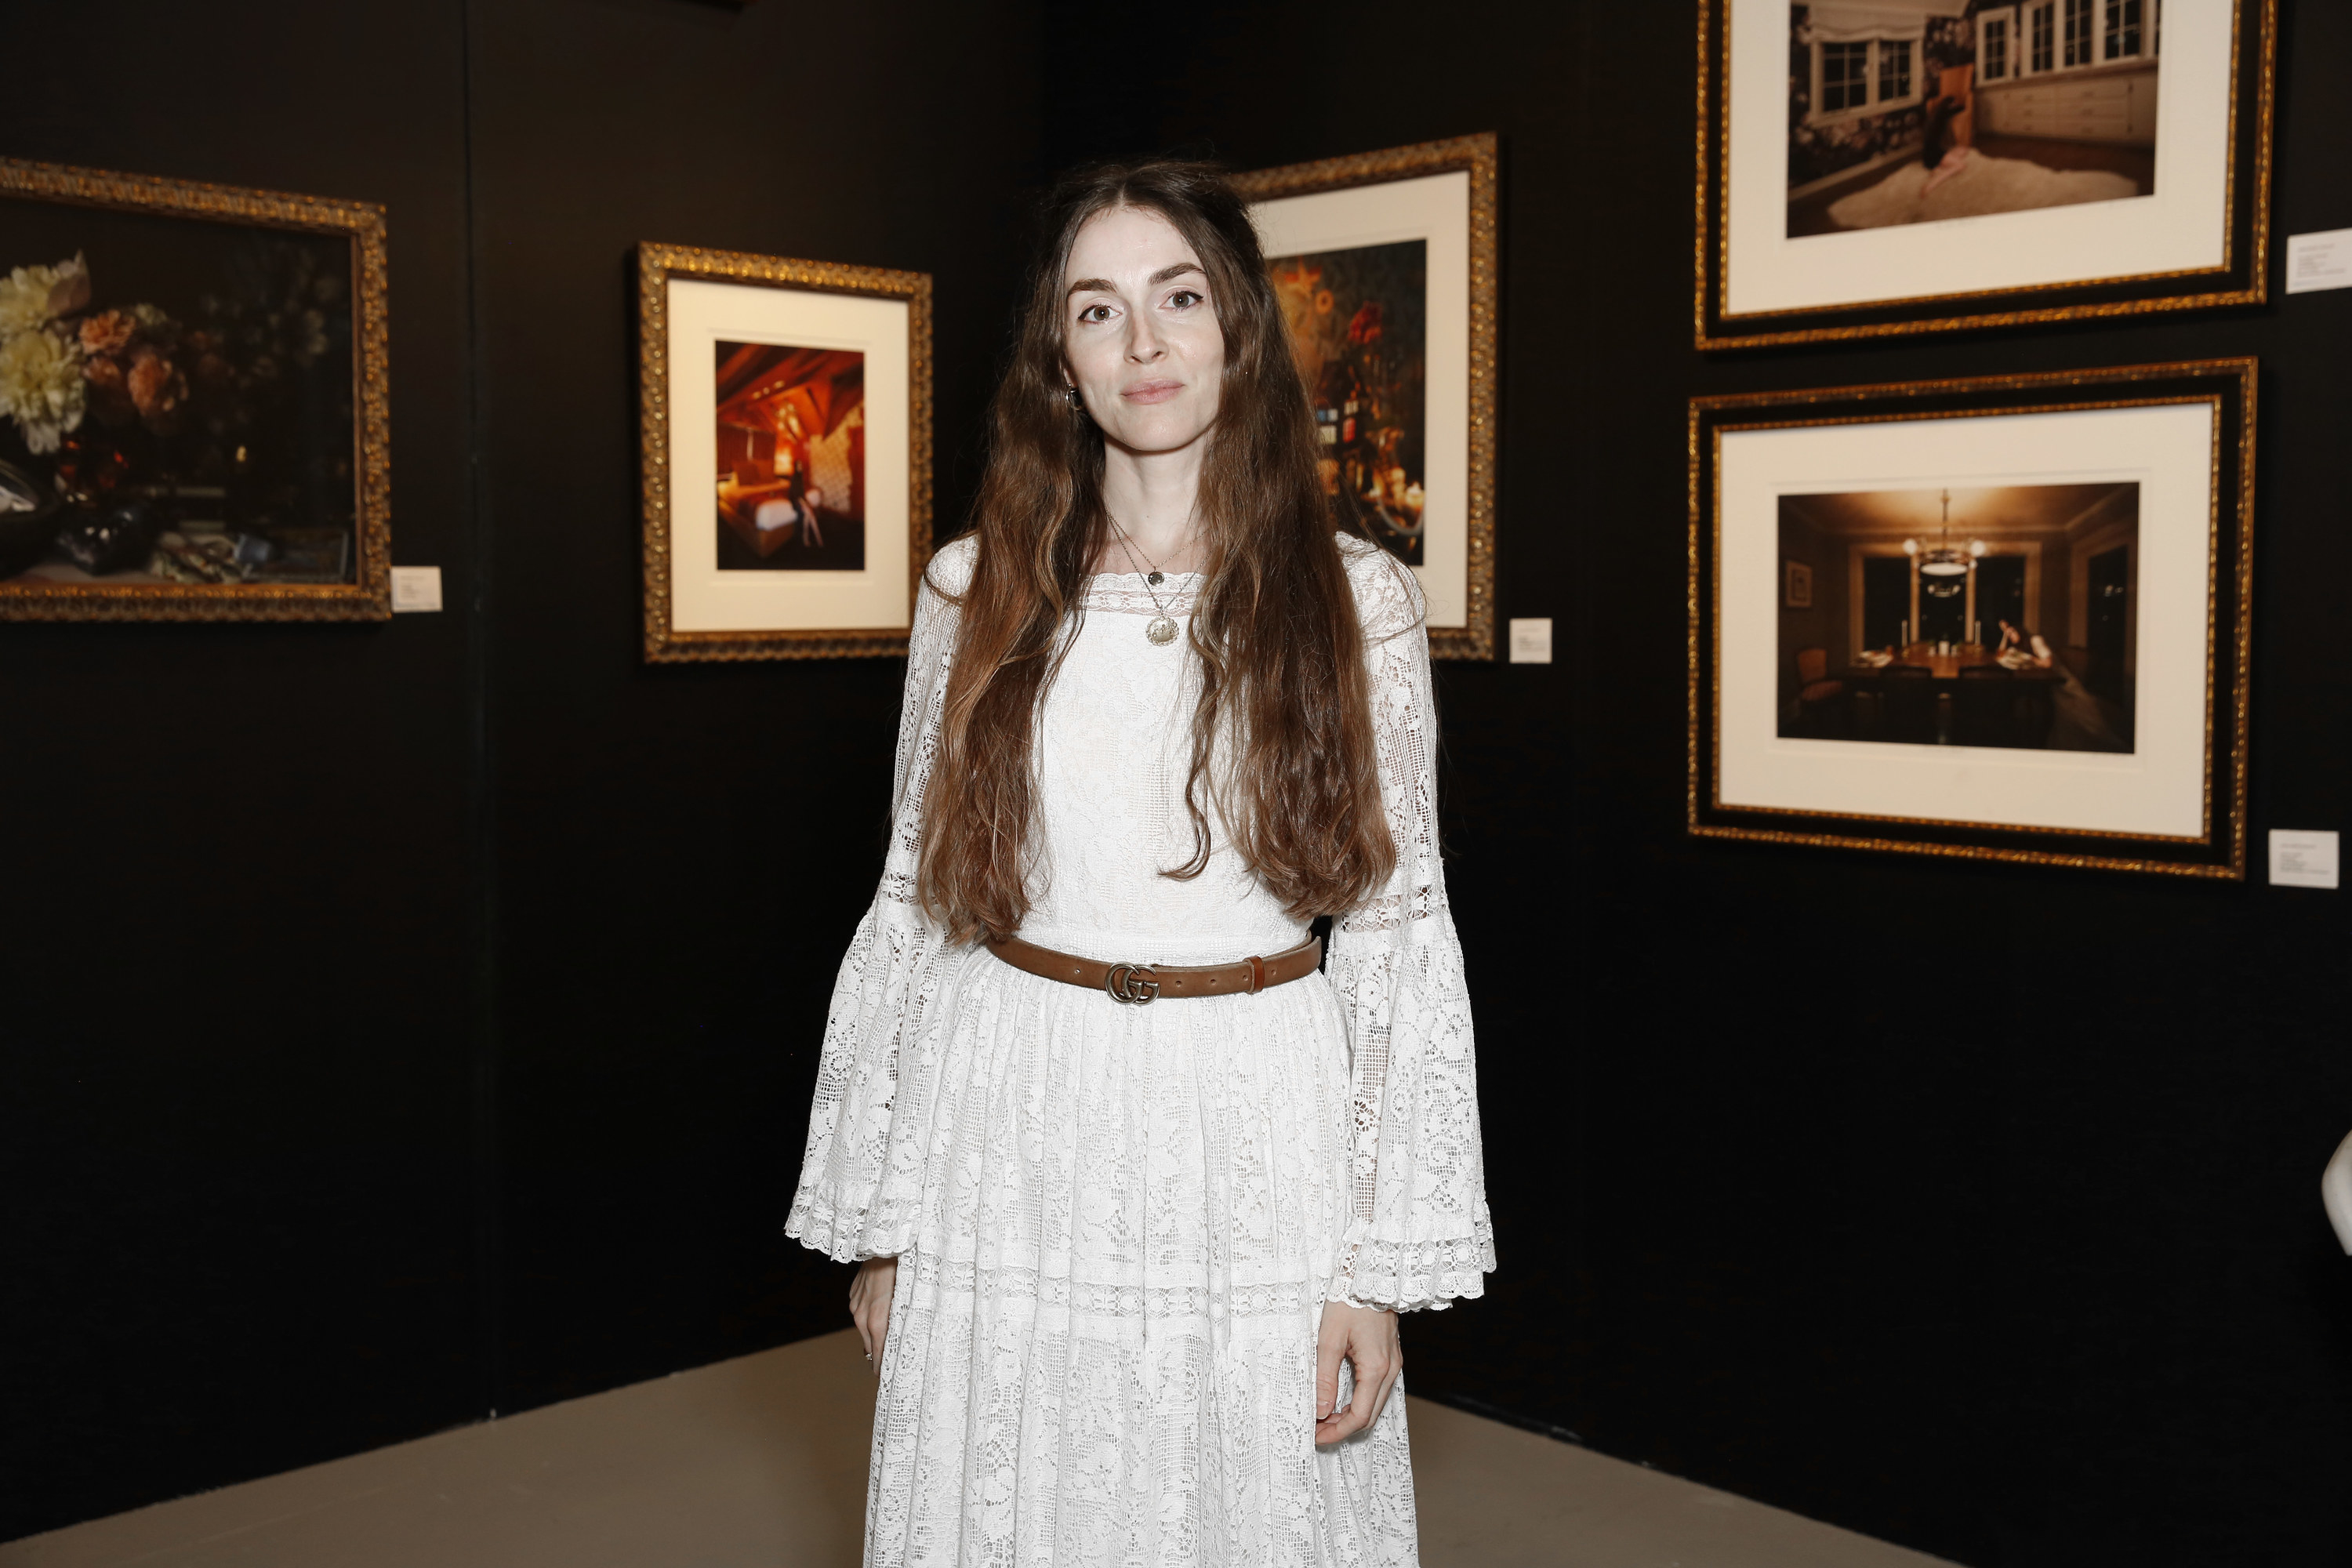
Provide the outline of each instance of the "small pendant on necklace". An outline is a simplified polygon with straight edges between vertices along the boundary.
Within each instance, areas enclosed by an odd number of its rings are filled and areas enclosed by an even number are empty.
[[[1151,644],[1163,646],[1174,640],[1179,631],[1177,623],[1163,614],[1152,620],[1147,626],[1147,635]]]
[[[1151,585],[1156,587],[1164,581],[1164,573],[1156,570],[1148,574],[1146,581]]]

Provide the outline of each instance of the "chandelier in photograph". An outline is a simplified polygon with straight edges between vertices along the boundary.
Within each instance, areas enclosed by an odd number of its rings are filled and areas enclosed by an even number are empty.
[[[1906,538],[1903,547],[1906,553],[1917,559],[1923,591],[1937,598],[1951,598],[1960,594],[1974,560],[1987,552],[1982,541],[1969,538],[1964,545],[1953,545],[1950,536],[1950,496],[1948,488],[1942,492],[1942,522],[1937,543],[1928,546],[1916,538]]]

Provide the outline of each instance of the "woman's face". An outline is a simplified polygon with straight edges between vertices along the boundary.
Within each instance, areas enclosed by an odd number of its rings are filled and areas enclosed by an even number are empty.
[[[1148,209],[1118,206],[1091,218],[1077,234],[1064,275],[1064,331],[1066,370],[1089,414],[1109,439],[1139,454],[1178,450],[1199,439],[1213,426],[1218,411],[1225,349],[1207,275],[1192,249],[1164,217]]]

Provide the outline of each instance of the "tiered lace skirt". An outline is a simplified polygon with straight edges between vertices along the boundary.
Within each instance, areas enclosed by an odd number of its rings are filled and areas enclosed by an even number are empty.
[[[1418,1558],[1403,1400],[1395,1396],[1375,1428],[1329,1450],[1314,1446],[1314,1354],[1324,1294],[1349,1214],[1348,1059],[1339,1005],[1320,974],[1252,996],[1174,999],[1140,1006],[1018,972],[980,951],[950,961],[925,1026],[943,1030],[929,1102],[922,1192],[911,1247],[901,1258],[882,1376],[870,1479],[867,1562],[876,1568],[1290,1568],[1412,1564]]]

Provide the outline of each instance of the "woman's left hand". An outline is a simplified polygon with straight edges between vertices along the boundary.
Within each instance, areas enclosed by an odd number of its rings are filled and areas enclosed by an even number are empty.
[[[1402,1373],[1400,1336],[1395,1313],[1383,1309],[1359,1307],[1335,1301],[1323,1305],[1316,1359],[1316,1443],[1320,1446],[1337,1443],[1370,1426],[1378,1418]],[[1338,1407],[1339,1367],[1343,1359],[1352,1366],[1354,1385],[1349,1405]]]

